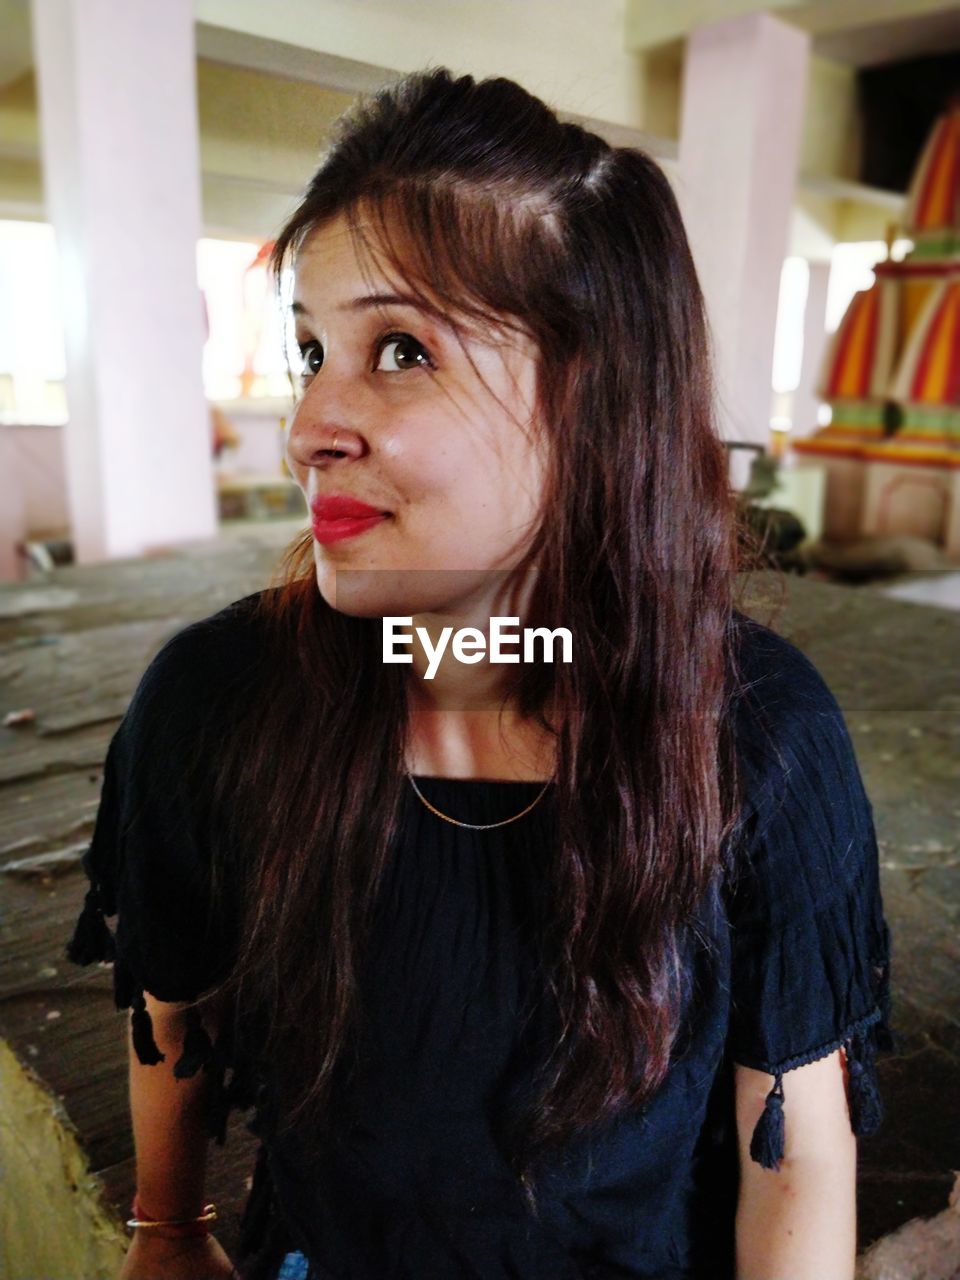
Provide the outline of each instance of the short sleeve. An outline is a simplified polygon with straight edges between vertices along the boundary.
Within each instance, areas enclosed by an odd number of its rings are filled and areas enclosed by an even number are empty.
[[[842,711],[817,669],[796,647],[764,628],[753,633],[750,699],[753,711],[743,723],[741,761],[750,791],[736,872],[731,883],[728,910],[731,932],[731,1009],[727,1044],[733,1061],[776,1077],[751,1142],[751,1158],[768,1168],[777,1168],[784,1148],[783,1074],[843,1048],[847,1059],[851,1127],[859,1136],[875,1132],[884,1117],[875,1071],[876,1051],[893,1048],[889,1002],[890,936],[883,909],[874,818]]]
[[[74,963],[112,962],[116,1008],[130,1008],[133,1045],[140,1061],[148,1065],[164,1060],[155,1043],[144,992],[166,1002],[192,1002],[223,978],[230,952],[223,911],[214,909],[210,888],[210,844],[207,833],[207,798],[198,780],[204,775],[185,766],[196,753],[198,726],[212,704],[208,693],[215,675],[218,651],[205,620],[188,626],[167,641],[149,664],[108,747],[104,763],[102,789],[91,841],[81,862],[90,884],[65,954]],[[212,1063],[216,1056],[195,1006],[186,1008],[186,1036],[173,1074],[183,1078]],[[115,932],[106,922],[116,915]]]

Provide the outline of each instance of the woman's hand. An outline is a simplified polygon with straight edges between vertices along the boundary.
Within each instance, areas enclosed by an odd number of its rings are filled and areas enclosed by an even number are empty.
[[[239,1274],[226,1253],[213,1235],[179,1239],[167,1239],[138,1230],[135,1235],[116,1280],[238,1280]]]
[[[132,1044],[132,1029],[128,1029],[130,1102],[136,1153],[137,1195],[142,1213],[160,1221],[193,1217],[206,1202],[205,1172],[208,1143],[207,1115],[213,1081],[205,1070],[183,1079],[175,1078],[172,1065],[179,1056],[187,1030],[185,1004],[159,1001],[148,992],[143,993],[157,1045],[166,1058],[161,1064],[141,1064]],[[222,1248],[213,1236],[165,1237],[160,1229],[140,1228],[135,1233],[117,1280],[230,1280],[237,1274]],[[203,1019],[210,1040],[216,1039],[221,1015],[219,1011]]]

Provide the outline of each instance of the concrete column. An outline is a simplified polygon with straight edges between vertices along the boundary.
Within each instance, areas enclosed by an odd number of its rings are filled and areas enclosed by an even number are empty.
[[[27,576],[25,563],[16,546],[24,539],[26,529],[25,508],[22,489],[18,479],[14,432],[11,428],[0,425],[0,581],[17,581]]]
[[[829,261],[809,261],[809,282],[804,316],[802,364],[799,383],[793,397],[791,439],[810,437],[817,428],[817,413],[822,402],[816,388],[827,343],[826,320],[827,295],[831,265]]]
[[[772,395],[772,361],[781,265],[786,254],[802,134],[809,52],[809,35],[763,12],[696,28],[688,39],[684,66],[677,190],[710,316],[718,387],[720,427],[723,437],[768,445]],[[743,450],[734,455],[730,478],[737,489],[744,484],[750,456]]]
[[[216,533],[216,494],[209,424],[201,373],[203,337],[201,301],[196,272],[196,245],[202,226],[195,70],[193,0],[117,4],[115,0],[33,0],[33,22],[47,211],[56,233],[63,295],[69,424],[65,436],[65,461],[74,545],[80,563],[140,554],[166,545],[208,539]]]

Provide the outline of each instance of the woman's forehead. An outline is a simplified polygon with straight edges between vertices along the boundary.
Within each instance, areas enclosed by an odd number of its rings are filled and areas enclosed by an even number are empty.
[[[518,348],[532,356],[537,345],[532,334],[513,317],[476,313],[477,303],[465,294],[463,307],[438,296],[423,280],[415,264],[393,259],[384,245],[379,225],[371,218],[355,211],[350,219],[344,212],[306,232],[292,262],[295,280],[294,296],[300,305],[295,309],[302,314],[343,309],[360,310],[362,298],[380,298],[382,305],[412,303],[425,314],[459,332],[463,340]],[[402,240],[398,235],[390,244],[394,254],[402,253]]]
[[[321,280],[348,276],[366,279],[377,285],[397,285],[399,281],[391,279],[389,261],[383,246],[378,243],[373,227],[369,225],[358,227],[362,240],[355,233],[342,213],[334,219],[311,229],[304,236],[294,256],[292,264],[296,280],[318,285]]]

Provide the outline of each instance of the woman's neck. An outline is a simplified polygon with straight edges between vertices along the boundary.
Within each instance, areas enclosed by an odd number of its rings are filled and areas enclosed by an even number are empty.
[[[501,717],[499,709],[455,711],[418,707],[410,708],[408,723],[408,741],[405,759],[406,768],[415,775],[457,778],[483,778],[525,781],[546,781],[552,776],[555,765],[554,739],[535,721],[524,721],[506,710]]]

